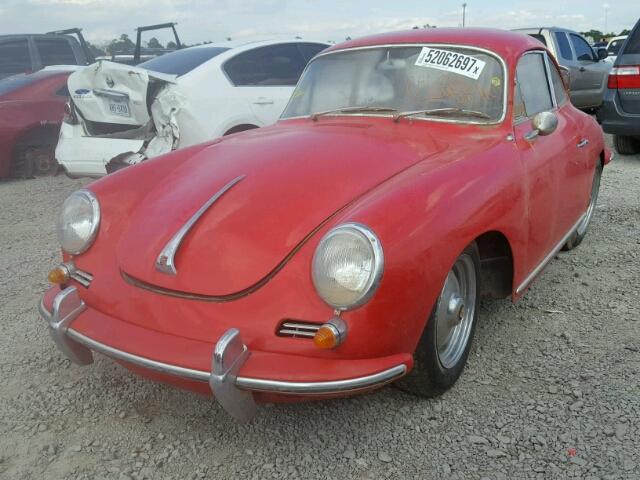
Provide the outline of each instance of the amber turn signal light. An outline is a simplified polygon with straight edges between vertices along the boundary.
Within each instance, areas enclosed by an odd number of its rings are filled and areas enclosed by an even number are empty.
[[[50,283],[59,285],[64,283],[69,280],[69,270],[65,266],[61,265],[50,271],[47,278]]]
[[[335,318],[324,324],[319,328],[314,336],[313,341],[315,346],[321,349],[331,349],[340,345],[346,336],[346,324],[341,318]]]

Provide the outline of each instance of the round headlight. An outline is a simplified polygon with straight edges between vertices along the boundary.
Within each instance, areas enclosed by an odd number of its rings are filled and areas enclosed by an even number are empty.
[[[313,282],[320,297],[328,304],[336,309],[343,310],[353,309],[367,302],[375,292],[382,275],[384,263],[382,246],[375,234],[366,226],[354,223],[349,223],[338,226],[325,235],[318,245],[313,258],[312,269]]]
[[[76,255],[85,252],[92,244],[97,234],[100,221],[100,209],[98,201],[93,193],[83,189],[73,193],[64,201],[58,223],[57,229],[58,239],[62,249],[67,253]]]

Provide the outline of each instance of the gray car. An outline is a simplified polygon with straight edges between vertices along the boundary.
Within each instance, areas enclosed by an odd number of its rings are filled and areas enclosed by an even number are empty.
[[[593,109],[599,107],[602,102],[609,72],[612,67],[611,63],[603,61],[606,56],[606,50],[602,49],[596,52],[579,33],[568,29],[555,27],[534,28],[518,29],[517,31],[530,35],[540,41],[553,53],[560,65],[569,69],[570,73],[570,92],[572,104],[581,109]]]
[[[618,153],[625,155],[640,152],[640,19],[627,39],[620,49],[610,76],[602,107],[597,113],[598,119],[601,123],[604,131],[613,134],[614,146]]]

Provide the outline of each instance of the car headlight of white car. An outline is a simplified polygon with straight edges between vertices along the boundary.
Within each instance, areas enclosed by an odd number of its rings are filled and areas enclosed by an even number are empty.
[[[58,223],[57,228],[58,239],[62,249],[67,253],[77,255],[86,251],[92,244],[98,232],[100,221],[100,208],[98,200],[93,193],[88,190],[83,189],[73,193],[64,201]]]
[[[379,240],[372,230],[363,225],[355,223],[347,223],[334,228],[323,237],[315,251],[312,263],[312,276],[314,285],[319,296],[328,304],[338,310],[347,310],[355,308],[364,304],[373,296],[380,282],[384,268],[384,259],[382,246]]]

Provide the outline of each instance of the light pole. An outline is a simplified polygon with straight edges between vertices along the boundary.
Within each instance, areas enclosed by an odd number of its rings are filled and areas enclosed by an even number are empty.
[[[465,27],[466,21],[466,11],[467,3],[463,3],[462,6],[463,10],[462,17],[462,27]]]
[[[604,24],[604,35],[607,35],[608,27],[608,14],[609,4],[605,3],[603,6],[604,10],[604,15],[605,19]]]

